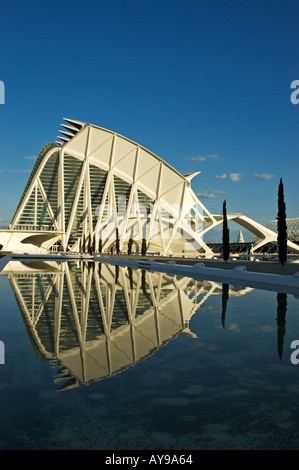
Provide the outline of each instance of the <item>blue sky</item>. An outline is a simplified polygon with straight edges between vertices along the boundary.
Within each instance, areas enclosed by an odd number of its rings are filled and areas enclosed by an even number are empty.
[[[45,143],[56,140],[63,116],[89,122],[117,132],[148,148],[183,173],[202,171],[192,182],[193,189],[211,212],[220,213],[225,198],[228,212],[241,212],[264,224],[277,216],[277,189],[281,176],[284,183],[287,217],[298,217],[299,175],[298,155],[299,145],[299,106],[291,103],[291,82],[299,79],[299,30],[298,26],[299,4],[297,0],[134,0],[39,1],[2,0],[0,4],[0,31],[1,45],[0,80],[5,84],[5,104],[0,105],[1,135],[0,158],[0,226],[10,222],[36,156]]]

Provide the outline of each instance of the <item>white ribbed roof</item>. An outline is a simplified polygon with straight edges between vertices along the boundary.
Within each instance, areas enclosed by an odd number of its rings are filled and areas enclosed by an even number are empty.
[[[196,204],[201,204],[190,187],[190,181],[199,172],[183,175],[162,159],[149,150],[127,138],[114,132],[95,125],[64,118],[68,125],[61,124],[66,130],[61,131],[60,144],[65,152],[81,160],[87,156],[90,164],[93,164],[107,171],[112,171],[114,175],[119,177],[131,184],[135,183],[137,187],[152,199],[161,201],[166,208],[172,207],[171,213],[180,213],[187,213]]]

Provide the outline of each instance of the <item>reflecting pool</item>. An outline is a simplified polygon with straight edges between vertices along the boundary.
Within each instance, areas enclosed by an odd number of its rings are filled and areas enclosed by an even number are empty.
[[[0,277],[1,306],[0,313],[0,339],[5,348],[5,356],[0,364],[0,449],[97,449],[102,450],[255,449],[299,449],[299,366],[290,357],[297,357],[290,344],[299,338],[299,300],[292,294],[229,285],[208,280],[200,281],[190,278],[93,262],[29,262],[13,261],[6,266]]]

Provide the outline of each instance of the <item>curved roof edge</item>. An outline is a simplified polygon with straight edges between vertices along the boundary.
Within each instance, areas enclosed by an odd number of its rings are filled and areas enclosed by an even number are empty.
[[[184,175],[171,165],[165,160],[150,150],[137,142],[119,133],[103,127],[94,124],[67,118],[63,118],[64,121],[68,123],[68,125],[64,124],[61,124],[62,127],[68,131],[66,132],[65,130],[59,131],[64,136],[57,136],[62,142],[56,141],[57,144],[62,147],[72,140],[82,129],[88,126],[92,127],[119,137],[134,145],[139,147],[153,156],[163,163],[166,166],[173,171],[178,175],[184,180],[190,182],[193,177],[200,173],[200,171]]]

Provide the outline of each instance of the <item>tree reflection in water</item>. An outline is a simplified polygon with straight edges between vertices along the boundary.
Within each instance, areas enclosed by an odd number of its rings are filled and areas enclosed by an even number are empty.
[[[284,339],[286,328],[286,323],[287,301],[287,294],[283,293],[277,293],[277,315],[276,319],[277,327],[277,344],[278,354],[281,360],[283,353],[283,349]]]

